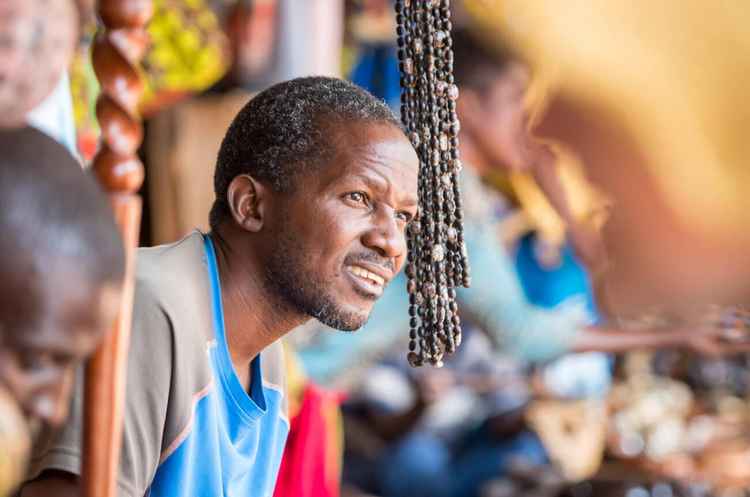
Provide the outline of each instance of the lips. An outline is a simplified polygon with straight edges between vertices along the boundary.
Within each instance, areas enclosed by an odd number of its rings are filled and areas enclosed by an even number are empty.
[[[367,299],[373,299],[381,296],[390,278],[383,269],[377,269],[368,264],[361,263],[349,264],[345,266],[345,271],[354,285],[356,292]]]

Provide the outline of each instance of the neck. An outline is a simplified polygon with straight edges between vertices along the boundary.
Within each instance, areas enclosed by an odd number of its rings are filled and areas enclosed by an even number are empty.
[[[471,167],[479,176],[484,176],[490,172],[492,165],[485,155],[482,151],[480,146],[474,138],[468,133],[463,133],[460,138],[459,144],[459,148],[461,159],[467,167]]]
[[[304,323],[308,319],[284,303],[270,290],[264,281],[264,268],[250,249],[238,250],[240,244],[229,234],[216,231],[212,234],[221,284],[226,338],[231,358],[239,377],[243,378],[251,361],[265,348],[296,327]]]

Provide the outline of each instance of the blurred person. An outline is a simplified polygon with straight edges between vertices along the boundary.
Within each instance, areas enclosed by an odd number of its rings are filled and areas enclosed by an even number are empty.
[[[47,97],[58,84],[73,53],[78,25],[76,4],[69,0],[54,0],[44,3],[19,0],[4,0],[0,6],[0,37],[3,41],[0,51],[0,128],[8,128],[24,126],[27,114]],[[45,64],[28,64],[30,60],[44,60]]]
[[[67,416],[75,368],[91,353],[115,320],[124,270],[124,253],[121,240],[107,199],[91,175],[87,174],[63,146],[41,132],[31,128],[0,131],[0,230],[3,234],[0,240],[0,396],[6,403],[0,402],[0,446],[5,455],[0,463],[0,496],[12,486],[7,465],[21,471],[26,460],[17,447],[7,445],[10,440],[22,441],[25,430],[21,424],[10,430],[8,424],[13,418],[13,403],[19,407],[31,432],[36,433],[42,425],[59,426]],[[14,476],[20,481],[23,473]]]
[[[571,154],[556,143],[554,151],[531,135],[531,115],[527,103],[531,75],[526,65],[512,53],[497,48],[494,53],[465,30],[454,32],[455,75],[464,97],[458,102],[458,111],[462,118],[462,157],[472,170],[491,182],[499,177],[509,182],[501,190],[516,208],[501,218],[503,239],[515,245],[514,264],[526,298],[532,305],[550,309],[576,302],[590,323],[601,322],[595,295],[603,296],[602,277],[606,267],[606,251],[598,227],[592,222],[595,213],[605,209],[605,197],[594,189],[580,172],[578,188],[571,190],[569,175]],[[545,367],[545,376],[558,394],[568,397],[604,397],[611,381],[609,358],[604,354],[589,352],[566,356]],[[524,217],[526,226],[520,228],[513,222],[519,214]],[[564,153],[563,161],[553,152]],[[573,240],[573,249],[565,240]]]
[[[194,232],[175,244],[140,250],[137,259],[135,297],[127,379],[124,434],[117,492],[119,496],[269,496],[273,490],[289,428],[280,337],[313,317],[334,328],[350,331],[361,327],[387,284],[400,271],[406,256],[405,229],[417,212],[417,155],[390,109],[362,89],[336,78],[312,77],[281,82],[258,94],[241,110],[228,129],[218,154],[214,185],[216,198],[210,213],[211,233]],[[82,426],[79,411],[61,433],[38,453],[21,496],[78,495]]]

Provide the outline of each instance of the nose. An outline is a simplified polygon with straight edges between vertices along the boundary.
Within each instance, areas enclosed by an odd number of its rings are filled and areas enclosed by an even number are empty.
[[[63,423],[67,417],[69,406],[70,395],[73,382],[73,371],[65,371],[62,375],[53,380],[34,392],[27,401],[26,410],[31,417],[41,420],[53,426],[57,426]]]
[[[405,233],[399,227],[395,218],[393,210],[389,208],[386,208],[381,210],[374,219],[374,224],[365,233],[362,238],[362,241],[365,246],[377,252],[382,256],[399,261],[405,253],[406,249],[406,244]]]

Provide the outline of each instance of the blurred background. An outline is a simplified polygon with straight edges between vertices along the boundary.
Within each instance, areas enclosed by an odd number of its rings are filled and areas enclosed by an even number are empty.
[[[750,4],[740,1],[659,0],[558,1],[548,0],[452,0],[454,29],[466,34],[478,48],[519,69],[500,101],[479,101],[487,112],[518,112],[516,141],[500,121],[496,141],[502,150],[479,174],[483,187],[494,190],[502,238],[529,303],[555,309],[570,296],[586,297],[594,321],[636,330],[679,322],[746,329],[749,316],[729,306],[750,305],[750,172],[746,131],[750,128]],[[315,418],[327,435],[319,441],[331,484],[326,495],[436,496],[605,496],[648,497],[745,495],[750,479],[750,374],[747,357],[702,358],[680,351],[566,357],[534,365],[504,349],[497,352],[482,327],[469,325],[462,351],[442,370],[409,371],[401,341],[361,345],[377,350],[354,366],[333,367],[341,358],[315,350],[322,330],[299,330],[289,344],[295,380],[301,409],[313,383],[332,410]],[[142,72],[148,87],[140,106],[145,122],[144,142],[139,153],[146,169],[141,244],[146,246],[175,241],[197,227],[207,231],[215,156],[228,123],[254,93],[274,83],[297,76],[324,74],[349,78],[387,101],[398,113],[400,90],[393,0],[156,0]],[[542,180],[507,152],[531,137],[552,144],[561,192],[571,209],[589,218],[607,253],[596,269],[585,260]],[[70,89],[75,145],[84,163],[94,156],[99,136],[94,107],[99,88],[89,57],[97,20],[84,17],[76,54],[61,85]],[[468,133],[485,117],[472,119],[468,102],[461,120]],[[489,120],[479,147],[486,152],[493,146]],[[552,318],[542,332],[554,337],[558,326]],[[304,441],[298,451],[313,450]]]

